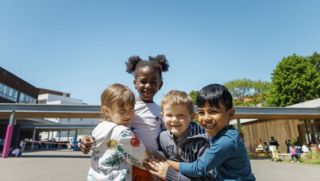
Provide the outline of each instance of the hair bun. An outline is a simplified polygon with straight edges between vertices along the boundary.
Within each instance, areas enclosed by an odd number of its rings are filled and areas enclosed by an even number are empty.
[[[130,73],[131,74],[135,71],[137,64],[141,61],[143,60],[138,56],[132,56],[130,57],[129,57],[127,62],[125,62],[126,64],[126,68],[127,66],[126,72]]]
[[[149,61],[156,61],[160,64],[162,72],[164,72],[168,71],[169,67],[169,65],[168,61],[165,56],[166,55],[161,55],[163,54],[159,55],[158,55],[154,57],[149,56]]]

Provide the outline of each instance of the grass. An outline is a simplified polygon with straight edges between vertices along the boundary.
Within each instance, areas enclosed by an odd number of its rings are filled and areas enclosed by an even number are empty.
[[[319,164],[320,166],[320,153],[318,152],[313,152],[311,153],[307,153],[301,160],[302,163],[313,164]]]

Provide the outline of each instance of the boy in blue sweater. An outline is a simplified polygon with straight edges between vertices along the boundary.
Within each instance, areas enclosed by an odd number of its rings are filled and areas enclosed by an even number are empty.
[[[255,177],[252,173],[249,158],[243,141],[240,136],[238,131],[234,127],[229,125],[230,119],[231,121],[236,111],[233,108],[232,97],[229,91],[224,86],[217,84],[211,84],[201,89],[197,97],[197,103],[198,109],[197,111],[199,124],[205,129],[206,134],[209,138],[210,146],[204,153],[202,156],[192,163],[180,162],[176,162],[169,160],[166,162],[157,162],[153,161],[152,164],[154,171],[149,171],[156,175],[160,175],[161,168],[168,164],[174,169],[180,171],[180,173],[186,176],[193,177],[206,176],[210,170],[215,169],[216,171],[216,180],[221,181],[226,180],[230,181],[235,180],[241,180],[254,181]]]

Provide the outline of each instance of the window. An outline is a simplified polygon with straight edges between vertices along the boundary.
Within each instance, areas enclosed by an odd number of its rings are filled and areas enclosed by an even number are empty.
[[[17,94],[18,94],[17,90],[10,87],[4,84],[0,83],[0,96],[10,100],[16,102],[17,98]]]

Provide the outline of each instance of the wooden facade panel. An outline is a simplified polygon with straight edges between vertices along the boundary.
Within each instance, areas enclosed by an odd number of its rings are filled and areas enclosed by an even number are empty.
[[[244,134],[245,143],[248,148],[252,148],[253,149],[258,145],[260,141],[269,143],[270,137],[273,136],[278,140],[280,146],[279,148],[281,152],[286,152],[286,149],[285,140],[290,139],[295,141],[300,134],[299,133],[298,125],[302,125],[303,121],[295,120],[259,120],[259,121],[248,123],[242,124],[242,130]]]

